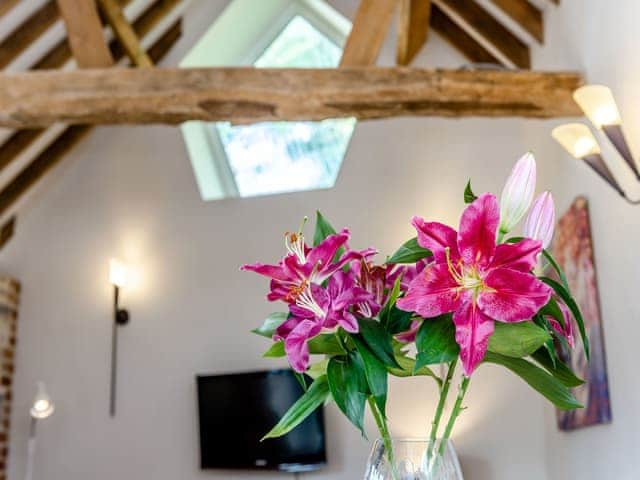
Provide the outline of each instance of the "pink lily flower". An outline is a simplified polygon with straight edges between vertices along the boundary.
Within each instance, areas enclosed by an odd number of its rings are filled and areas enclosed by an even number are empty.
[[[570,311],[566,305],[560,301],[556,301],[562,313],[564,321],[564,328],[552,315],[545,315],[550,324],[553,329],[560,335],[564,337],[567,341],[568,345],[573,349],[575,345],[575,342],[573,330],[572,317]]]
[[[528,320],[548,302],[551,295],[551,289],[531,273],[541,248],[541,243],[535,240],[525,239],[515,244],[496,245],[496,235],[500,221],[499,206],[495,196],[487,193],[482,195],[465,209],[460,220],[459,232],[443,224],[433,222],[429,223],[419,218],[412,219],[418,231],[418,244],[433,251],[435,263],[429,265],[413,280],[405,297],[398,300],[397,305],[402,310],[415,312],[426,319],[452,312],[456,331],[455,338],[460,347],[460,356],[466,377],[470,375],[485,356],[489,338],[494,330],[494,321],[515,322]]]
[[[303,372],[307,369],[309,362],[309,353],[308,340],[323,332],[334,332],[339,326],[351,333],[357,333],[359,329],[356,317],[348,310],[357,304],[371,300],[372,295],[368,292],[355,284],[355,280],[352,274],[338,271],[329,279],[326,289],[316,284],[311,284],[309,288],[300,294],[295,302],[289,306],[291,315],[288,320],[278,327],[274,336],[274,340],[284,340],[285,351],[290,364],[297,372]]]
[[[286,233],[285,242],[288,254],[276,265],[271,265],[259,263],[243,265],[240,270],[252,271],[271,278],[270,292],[266,298],[270,301],[282,300],[288,303],[294,303],[300,294],[306,291],[311,284],[320,284],[349,262],[372,256],[377,252],[373,249],[367,249],[360,251],[346,251],[337,262],[333,261],[336,252],[342,247],[346,248],[350,235],[348,229],[344,229],[339,233],[329,236],[316,247],[311,248],[306,245],[304,237],[301,232],[295,233]]]
[[[550,244],[553,236],[555,224],[555,210],[553,198],[550,192],[545,191],[536,198],[524,223],[523,232],[526,237],[536,240],[542,241],[542,248],[546,249]]]

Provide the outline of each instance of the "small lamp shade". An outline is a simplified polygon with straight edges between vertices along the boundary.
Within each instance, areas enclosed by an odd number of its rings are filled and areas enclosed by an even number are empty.
[[[599,130],[605,126],[616,125],[621,125],[621,117],[611,90],[607,87],[602,85],[587,85],[577,89],[573,95],[574,99],[589,119]]]
[[[34,399],[34,401],[30,411],[31,416],[35,419],[44,419],[48,417],[53,414],[55,407],[53,403],[47,393],[45,387],[44,383],[38,381],[38,391]]]
[[[109,272],[110,282],[114,285],[121,288],[126,287],[129,282],[129,273],[127,265],[121,261],[117,259],[110,259],[110,270]]]
[[[552,132],[552,137],[571,155],[577,159],[582,159],[590,155],[600,154],[600,148],[594,136],[586,125],[579,123],[572,123],[556,127]]]

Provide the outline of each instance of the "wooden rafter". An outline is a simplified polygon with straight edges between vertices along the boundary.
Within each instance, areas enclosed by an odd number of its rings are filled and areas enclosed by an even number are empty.
[[[56,0],[67,30],[67,37],[74,57],[79,67],[84,68],[97,68],[108,67],[114,63],[104,35],[103,28],[94,0]]]
[[[544,39],[543,17],[542,12],[527,0],[493,0],[491,1],[520,25],[525,30],[533,36],[537,40],[542,43]]]
[[[501,65],[500,60],[496,57],[480,43],[457,24],[450,19],[437,5],[433,4],[432,8],[430,21],[432,29],[439,34],[473,63],[483,63]]]
[[[0,249],[2,249],[7,242],[12,238],[15,230],[16,216],[14,215],[7,220],[0,228]]]
[[[45,129],[16,130],[0,147],[0,170],[4,169],[15,160],[44,133]],[[155,28],[182,0],[156,0],[134,21],[133,27],[137,35],[142,38]],[[65,38],[41,58],[32,68],[37,69],[53,69],[62,67],[71,57],[71,51]],[[117,40],[113,39],[109,45],[113,58],[117,61],[121,60],[125,54],[123,48]],[[159,58],[166,47],[161,43],[156,42],[149,52],[152,58]],[[172,43],[178,38],[165,35],[161,38]],[[179,29],[173,28],[174,35],[180,33]],[[167,52],[170,46],[166,46]],[[154,53],[157,48],[159,52]]]
[[[72,126],[65,129],[63,133],[44,150],[7,185],[0,192],[0,216],[4,213],[50,170],[59,163],[66,153],[91,131],[92,127],[88,125]],[[179,20],[163,34],[161,38],[157,40],[148,52],[153,61],[158,61],[167,54],[171,47],[180,36],[181,32],[181,21]]]
[[[472,0],[431,0],[434,4],[438,5],[453,21],[463,28],[471,30],[490,46],[496,49],[495,55],[505,57],[503,63],[507,66],[514,66],[525,69],[530,68],[530,48],[481,6]]]
[[[0,0],[0,16],[4,15],[6,13],[10,10],[16,5],[17,5],[20,0]]]
[[[352,29],[344,47],[340,65],[342,67],[367,66],[375,64],[388,31],[398,0],[361,0],[353,24]]]
[[[523,71],[474,71],[365,67],[329,69],[263,69],[233,68],[175,69],[116,69],[38,72],[0,75],[0,126],[19,128],[50,125],[56,122],[75,124],[163,123],[174,124],[190,120],[245,122],[318,120],[341,117],[368,119],[414,115],[460,117],[465,116],[498,116],[545,117],[579,116],[580,112],[572,98],[573,91],[583,83],[578,73],[546,73]]]
[[[430,19],[431,5],[431,0],[401,0],[400,3],[398,28],[396,58],[397,65],[409,65],[427,40]]]
[[[18,27],[0,43],[0,69],[4,68],[16,58],[31,45],[31,43],[39,37],[59,19],[59,12],[57,7],[55,1],[51,0],[38,9],[34,14]]]
[[[97,0],[103,13],[114,32],[134,65],[141,67],[152,67],[153,63],[147,53],[142,47],[134,29],[125,16],[122,9],[115,0]]]

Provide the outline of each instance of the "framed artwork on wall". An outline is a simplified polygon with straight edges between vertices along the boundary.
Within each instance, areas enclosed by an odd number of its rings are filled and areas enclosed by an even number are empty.
[[[581,342],[577,341],[572,353],[564,351],[564,358],[578,376],[585,380],[585,384],[574,389],[573,393],[586,408],[569,411],[557,411],[557,423],[560,430],[566,431],[593,425],[611,423],[611,412],[602,321],[587,199],[578,196],[568,210],[559,220],[552,248],[554,256],[564,271],[571,289],[584,317],[585,326],[590,343],[590,363],[586,359]]]

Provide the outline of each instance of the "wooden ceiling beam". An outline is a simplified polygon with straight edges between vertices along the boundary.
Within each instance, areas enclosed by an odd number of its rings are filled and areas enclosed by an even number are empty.
[[[69,43],[78,67],[83,68],[100,68],[110,66],[114,63],[104,35],[103,27],[94,0],[56,0],[65,24]]]
[[[141,67],[150,67],[154,65],[147,53],[142,47],[135,31],[125,16],[122,9],[115,0],[97,0],[101,11],[105,16],[114,33],[124,48],[128,56],[134,65]]]
[[[15,229],[16,219],[15,215],[9,218],[0,228],[0,250],[10,241],[13,236]]]
[[[554,117],[579,116],[580,112],[572,97],[573,91],[583,83],[581,76],[576,73],[483,70],[473,71],[367,67],[328,69],[278,69],[229,67],[190,69],[118,69],[37,72],[0,75],[0,126],[18,128],[45,126],[58,122],[73,124],[177,124],[187,120],[228,121],[235,123],[252,123],[266,121],[311,121],[342,117],[369,119],[403,116],[442,116],[447,117],[486,116]]]
[[[346,41],[340,63],[340,67],[368,66],[375,64],[389,29],[398,0],[361,0],[359,7],[352,25],[352,29]]]
[[[65,155],[83,138],[94,128],[88,125],[66,127],[61,135],[44,150],[26,167],[11,180],[0,192],[0,214],[1,216],[50,170],[60,162]],[[179,19],[175,24],[166,31],[154,44],[149,50],[149,54],[153,61],[159,61],[165,56],[180,36],[183,27]]]
[[[543,43],[544,39],[544,35],[543,16],[542,12],[527,0],[491,0],[496,5],[505,13],[520,25],[526,31],[534,37],[538,42]]]
[[[38,129],[20,130],[15,132],[0,145],[0,171],[12,163],[45,132],[45,129]],[[133,27],[138,37],[144,37],[164,19],[183,0],[156,0],[153,4],[149,5],[145,11],[134,21]],[[67,42],[63,40],[32,68],[37,69],[49,69],[60,68],[70,59],[72,54]],[[162,42],[154,44],[149,51],[150,58],[160,58],[163,52],[168,51],[170,47],[164,43],[174,44],[180,34],[179,24],[177,24],[162,37]],[[124,55],[124,49],[114,38],[109,45],[113,57],[116,62],[120,61]]]
[[[427,40],[430,20],[431,4],[431,0],[401,0],[400,4],[398,28],[397,40],[396,61],[397,65],[409,65],[421,49]]]
[[[0,43],[0,69],[4,68],[14,60],[59,19],[59,12],[55,1],[51,0],[42,6]]]
[[[430,20],[432,29],[439,34],[470,61],[474,63],[479,63],[501,65],[500,60],[496,57],[473,37],[449,18],[435,3],[432,7],[431,17]]]
[[[20,0],[0,0],[0,16],[2,16],[8,12],[10,10],[16,5],[18,4]]]
[[[529,47],[481,6],[472,0],[432,0],[433,3],[438,5],[442,10],[446,14],[463,29],[473,31],[483,41],[487,43],[486,48],[492,47],[497,51],[493,54],[497,57],[503,56],[505,66],[514,66],[524,69],[529,69],[531,64]]]

